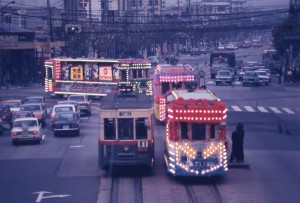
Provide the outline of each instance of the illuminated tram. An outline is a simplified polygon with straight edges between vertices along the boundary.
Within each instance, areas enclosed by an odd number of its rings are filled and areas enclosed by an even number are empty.
[[[45,92],[53,93],[56,95],[83,94],[93,96],[105,96],[109,93],[117,91],[120,85],[132,86],[134,91],[141,93],[152,94],[152,83],[150,79],[149,72],[151,68],[151,64],[148,60],[138,59],[121,59],[119,60],[111,59],[79,58],[53,58],[45,61],[45,70],[46,74],[45,81]]]
[[[167,167],[167,172],[174,176],[196,176],[200,177],[209,176],[217,176],[224,175],[228,169],[227,162],[227,149],[226,124],[227,110],[226,105],[222,102],[210,91],[204,89],[192,90],[174,90],[168,98],[169,99],[167,107],[168,115],[166,123],[166,134],[165,138],[166,150],[164,155],[165,163]]]
[[[152,119],[153,113],[152,101],[151,96],[130,92],[120,92],[113,94],[109,94],[102,99],[99,117],[100,122],[99,131],[99,164],[102,169],[107,169],[113,165],[121,166],[130,165],[143,165],[147,166],[151,169],[154,162],[154,148],[153,125]]]
[[[180,64],[174,65],[166,64],[168,65],[162,65],[158,64],[156,68],[154,74],[153,80],[154,80],[154,89],[153,93],[154,97],[154,106],[155,118],[160,121],[165,121],[166,117],[166,113],[167,97],[173,89],[187,89],[191,83],[195,83],[196,77],[196,73],[192,67],[193,66]]]

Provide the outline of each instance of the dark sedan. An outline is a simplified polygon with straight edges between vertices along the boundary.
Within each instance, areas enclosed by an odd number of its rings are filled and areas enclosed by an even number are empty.
[[[66,134],[73,134],[77,136],[79,135],[80,131],[80,118],[78,114],[73,112],[59,112],[61,113],[56,113],[52,125],[54,132],[54,136],[56,136]]]

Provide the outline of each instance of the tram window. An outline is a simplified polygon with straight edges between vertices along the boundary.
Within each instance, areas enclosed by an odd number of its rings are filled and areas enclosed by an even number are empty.
[[[168,91],[170,90],[169,83],[167,82],[163,82],[161,85],[161,90],[162,94],[164,94]]]
[[[48,67],[47,68],[47,79],[52,79],[53,75],[52,77],[52,68]]]
[[[119,119],[118,120],[118,136],[119,140],[133,140],[133,119],[131,118],[121,118]]]
[[[104,121],[104,139],[107,140],[115,140],[116,138],[115,123],[115,119],[109,118],[111,119],[105,118]]]
[[[206,128],[205,124],[192,123],[192,140],[205,140],[206,138]]]
[[[127,81],[126,70],[120,70],[120,81]]]
[[[132,74],[132,78],[134,79],[143,78],[143,70],[133,70]]]
[[[215,139],[216,138],[215,135],[216,135],[215,130],[215,124],[211,124],[210,127],[210,137],[211,139]]]
[[[172,85],[172,90],[173,88],[177,89],[182,88],[183,83],[181,82],[175,82],[177,83],[173,82]]]
[[[136,139],[147,139],[147,129],[146,118],[137,118],[135,121],[136,125],[135,123]]]
[[[180,126],[181,135],[181,139],[188,139],[188,127],[187,123],[181,123]]]

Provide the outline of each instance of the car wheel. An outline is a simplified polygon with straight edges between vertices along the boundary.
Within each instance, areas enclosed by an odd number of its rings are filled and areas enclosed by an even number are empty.
[[[243,83],[243,86],[246,86],[246,83]]]
[[[14,141],[13,139],[12,144],[14,146],[18,145],[18,143],[15,139]]]
[[[55,131],[54,134],[55,138],[56,137],[58,136],[58,132]]]
[[[232,82],[229,82],[229,85],[232,86]]]
[[[216,82],[216,86],[220,85],[218,84],[220,83]]]
[[[76,131],[76,136],[79,136],[80,134],[80,130]]]

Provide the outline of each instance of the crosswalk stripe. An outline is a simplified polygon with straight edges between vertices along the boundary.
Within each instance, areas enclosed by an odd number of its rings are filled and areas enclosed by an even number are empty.
[[[295,114],[295,112],[294,112],[288,108],[282,108],[283,110],[290,114]]]
[[[231,106],[234,110],[235,111],[243,111],[237,106]]]
[[[270,109],[276,113],[282,113],[280,110],[275,107],[270,107]]]
[[[262,112],[268,112],[264,107],[260,106],[258,106],[257,109]]]
[[[250,106],[244,106],[245,109],[250,112],[255,112],[255,110]]]

